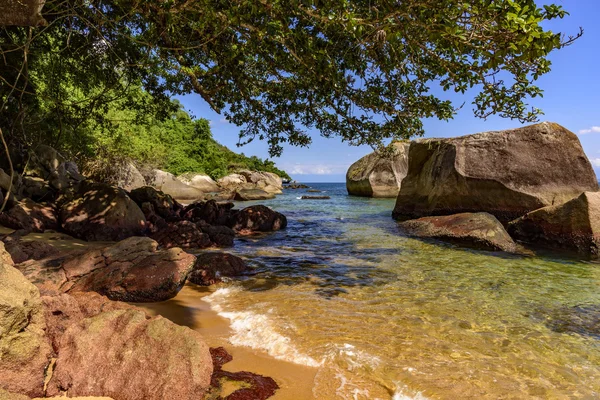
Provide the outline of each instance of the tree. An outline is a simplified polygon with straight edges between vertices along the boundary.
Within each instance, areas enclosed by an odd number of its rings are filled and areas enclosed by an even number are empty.
[[[168,96],[196,92],[216,111],[224,114],[229,121],[241,127],[240,139],[243,143],[257,138],[268,140],[271,155],[281,155],[282,143],[304,146],[311,142],[306,128],[317,128],[325,137],[337,136],[352,144],[378,146],[386,139],[400,139],[423,134],[422,118],[450,119],[457,110],[449,100],[434,94],[431,88],[440,85],[444,90],[462,93],[475,86],[479,93],[473,101],[475,115],[484,118],[493,113],[523,121],[535,121],[541,111],[528,108],[526,101],[543,93],[534,82],[550,70],[549,53],[572,43],[582,32],[567,38],[543,28],[543,22],[568,15],[559,5],[537,6],[534,0],[401,0],[390,1],[336,0],[98,0],[76,1],[48,0],[43,11],[48,26],[32,28],[7,27],[0,33],[1,71],[0,99],[11,106],[0,122],[15,132],[27,111],[36,115],[36,96],[40,95],[41,78],[50,68],[44,59],[60,60],[59,70],[70,75],[69,87],[87,97],[76,104],[63,104],[58,94],[46,91],[43,96],[56,99],[56,106],[71,124],[83,113],[95,113],[101,121],[103,107],[114,96],[126,96],[128,85],[140,83],[158,102],[154,112],[169,108]]]

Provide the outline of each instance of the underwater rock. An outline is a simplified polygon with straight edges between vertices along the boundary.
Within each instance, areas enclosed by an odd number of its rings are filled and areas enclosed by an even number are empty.
[[[239,257],[227,253],[217,252],[198,254],[193,270],[188,276],[188,280],[199,285],[211,285],[220,282],[222,277],[230,277],[237,276],[244,272],[247,268],[244,260]]]
[[[257,205],[242,209],[232,216],[229,226],[236,231],[257,232],[255,231],[264,232],[276,231],[287,227],[287,219],[284,215],[273,210],[263,205]]]

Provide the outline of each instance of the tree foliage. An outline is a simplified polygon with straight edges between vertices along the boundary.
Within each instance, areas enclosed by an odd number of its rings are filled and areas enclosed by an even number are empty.
[[[422,119],[431,117],[450,119],[457,110],[438,88],[463,93],[474,87],[478,93],[473,101],[474,114],[484,118],[493,113],[525,122],[536,120],[541,111],[527,107],[529,99],[543,94],[534,81],[550,70],[549,53],[569,44],[582,33],[566,38],[543,27],[544,22],[567,15],[559,5],[537,6],[535,0],[398,0],[394,1],[330,0],[85,0],[48,0],[42,13],[49,25],[35,28],[6,27],[0,34],[2,61],[0,99],[8,102],[10,111],[2,115],[1,123],[25,135],[24,125],[37,123],[36,96],[53,100],[59,125],[71,127],[90,115],[100,121],[113,95],[128,97],[128,85],[140,83],[154,100],[144,104],[163,116],[172,112],[169,96],[196,92],[216,111],[241,128],[241,143],[258,138],[267,140],[272,155],[280,155],[283,143],[309,145],[308,128],[317,128],[325,137],[336,136],[352,144],[377,146],[385,139],[400,139],[423,133]],[[61,93],[39,83],[63,79],[62,74],[69,75],[72,90],[86,97],[68,104]],[[37,119],[51,117],[46,112]]]

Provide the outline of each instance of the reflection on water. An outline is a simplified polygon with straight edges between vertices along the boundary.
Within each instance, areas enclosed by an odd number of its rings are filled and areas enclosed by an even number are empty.
[[[314,184],[316,188],[326,191],[332,200],[312,201],[296,200],[304,191],[290,191],[267,204],[288,216],[288,230],[257,238],[239,239],[232,252],[244,257],[255,270],[240,281],[224,285],[204,299],[231,323],[230,343],[250,346],[279,359],[319,367],[311,388],[315,398],[382,399],[398,398],[464,399],[531,398],[547,399],[600,398],[600,268],[598,264],[558,258],[525,257],[465,250],[441,243],[420,241],[402,236],[390,216],[394,201],[346,197],[344,185]]]

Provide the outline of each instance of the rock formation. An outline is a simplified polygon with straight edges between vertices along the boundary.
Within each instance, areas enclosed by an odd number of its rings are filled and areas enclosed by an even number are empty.
[[[379,154],[375,152],[369,154],[351,165],[346,174],[346,186],[349,194],[358,196],[382,198],[396,198],[400,189],[402,180],[406,176],[408,168],[408,155],[410,143],[396,142],[392,144],[390,154]]]

